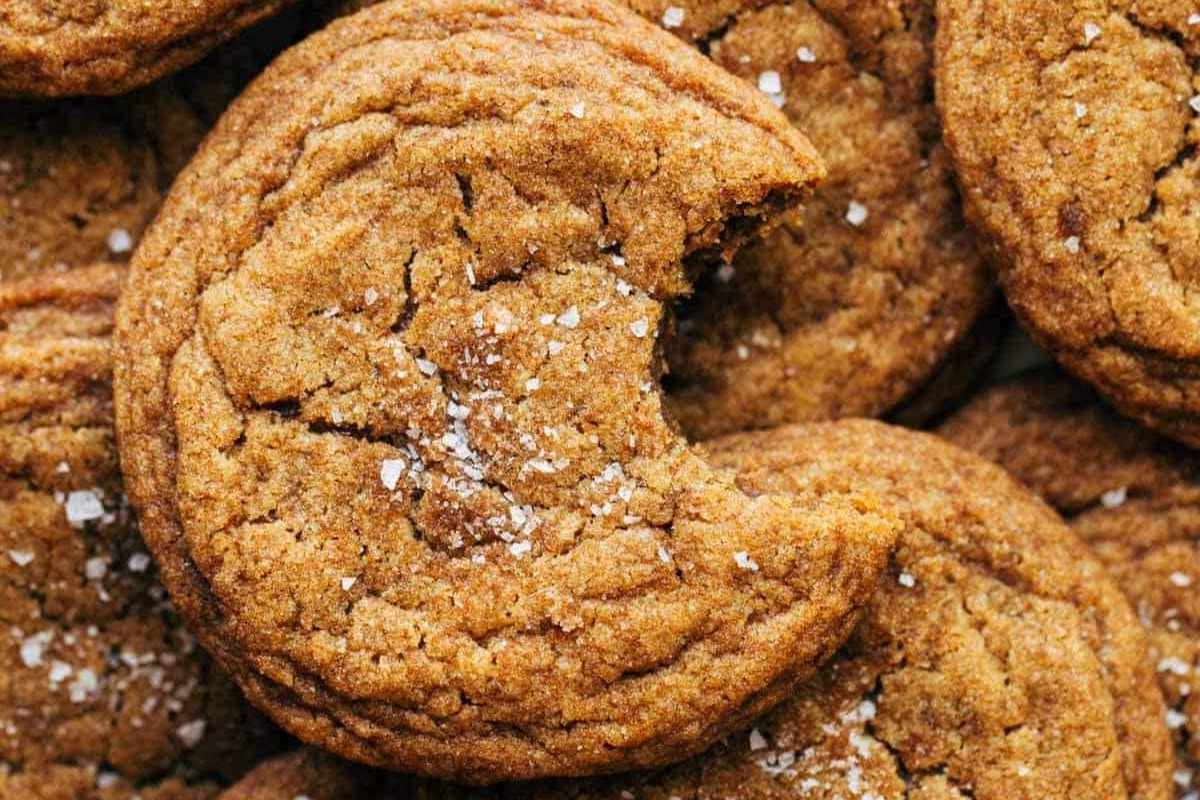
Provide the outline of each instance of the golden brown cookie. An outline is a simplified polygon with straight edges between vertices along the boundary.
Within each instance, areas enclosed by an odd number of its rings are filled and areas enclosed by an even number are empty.
[[[283,55],[234,103],[178,182],[138,253],[119,319],[118,407],[124,468],[148,539],[183,615],[255,702],[302,738],[354,759],[473,782],[657,765],[693,753],[776,702],[844,638],[885,559],[895,526],[863,493],[749,498],[685,442],[665,416],[657,384],[656,343],[665,308],[688,288],[687,267],[727,251],[822,174],[812,147],[767,101],[693,51],[625,10],[588,0],[415,2],[380,4],[333,24]]]
[[[1195,151],[1200,138],[1200,12],[1194,3],[1173,1],[1088,0],[1048,3],[1035,0],[942,0],[939,4],[939,100],[947,142],[952,150],[972,221],[991,243],[1008,301],[1037,340],[1071,371],[1091,383],[1122,412],[1185,443],[1200,447],[1200,164]]]
[[[744,249],[731,265],[706,272],[681,310],[677,337],[667,344],[672,408],[688,432],[701,438],[742,429],[849,416],[881,416],[924,384],[989,306],[993,284],[965,229],[933,108],[931,68],[933,0],[872,0],[850,4],[821,0],[769,4],[673,3],[664,1],[637,5],[653,19],[683,32],[721,26],[705,38],[712,60],[766,93],[815,144],[829,166],[829,175],[809,201],[787,217],[775,234]],[[670,26],[672,9],[683,12],[683,23]]]
[[[123,98],[62,100],[52,102],[0,100],[0,282],[99,262],[127,260],[177,172],[185,165],[202,138],[241,86],[302,30],[303,20],[295,13],[256,27],[252,37],[238,38],[192,68]]]
[[[241,30],[283,8],[290,0],[202,0],[147,2],[143,0],[0,0],[0,96],[113,95],[123,93],[191,64]]]
[[[840,490],[859,482],[891,498],[902,510],[907,525],[886,578],[855,635],[834,660],[783,704],[708,752],[664,771],[564,782],[508,785],[487,791],[467,792],[442,784],[418,784],[355,769],[317,754],[300,752],[261,768],[220,800],[351,800],[360,796],[384,800],[813,800],[1016,800],[1170,798],[1171,747],[1143,633],[1127,603],[1099,565],[1052,511],[994,466],[928,436],[868,422],[844,422],[749,434],[712,442],[717,462],[739,469],[739,481],[752,492]]]
[[[193,800],[212,797],[227,778],[235,778],[257,758],[270,753],[273,737],[225,677],[219,674],[178,623],[121,492],[112,424],[110,333],[114,302],[124,270],[111,264],[0,285],[0,698],[0,799],[17,800]]]
[[[1194,696],[1200,660],[1200,607],[1193,582],[1200,581],[1200,456],[1115,415],[1085,387],[1056,372],[1042,371],[989,390],[961,411],[942,428],[943,435],[1001,464],[1054,505],[1092,548],[1127,595],[1149,633],[1151,659],[1169,706],[1167,721],[1175,735],[1179,764],[1176,777],[1180,797],[1193,797],[1200,788],[1200,693]]]

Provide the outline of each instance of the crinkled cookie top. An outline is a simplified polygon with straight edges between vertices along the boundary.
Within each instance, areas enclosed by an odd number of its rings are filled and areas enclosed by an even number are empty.
[[[990,241],[1009,302],[1041,344],[1070,370],[1091,383],[1121,411],[1189,445],[1200,446],[1200,162],[1200,9],[1193,3],[1170,0],[1072,0],[1055,4],[1033,0],[941,0],[938,6],[938,98],[947,142],[954,155],[969,215]]]
[[[281,57],[232,107],[176,187],[138,253],[120,315],[118,389],[124,466],[146,533],[179,605],[201,638],[261,706],[304,739],[368,763],[475,782],[658,765],[697,751],[780,699],[846,636],[882,565],[896,525],[867,492],[746,495],[686,443],[663,410],[657,349],[665,308],[690,288],[689,275],[702,261],[726,255],[775,211],[799,198],[822,171],[810,144],[758,93],[627,11],[586,0],[382,3],[332,25]]]

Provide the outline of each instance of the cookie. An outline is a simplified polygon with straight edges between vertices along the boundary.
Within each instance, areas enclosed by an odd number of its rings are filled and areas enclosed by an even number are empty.
[[[214,796],[222,785],[271,751],[275,738],[178,624],[122,495],[112,423],[110,328],[122,267],[102,265],[0,285],[0,688],[0,798],[51,800],[199,800]]]
[[[789,700],[703,755],[663,771],[502,787],[476,793],[358,770],[319,754],[301,751],[259,768],[220,800],[350,800],[356,798],[446,800],[647,800],[727,798],[740,800],[952,798],[1007,800],[1014,798],[1165,798],[1170,796],[1170,745],[1152,670],[1145,658],[1145,639],[1130,608],[1090,554],[1052,511],[994,466],[931,437],[866,421],[790,427],[714,441],[715,461],[738,469],[742,485],[752,492],[805,491],[863,481],[901,506],[906,524],[889,570],[852,640],[815,678],[801,686]]]
[[[1180,2],[1135,3],[1131,1],[1043,3],[1032,0],[941,0],[939,7],[937,92],[947,142],[953,154],[971,220],[989,242],[1008,302],[1033,335],[1064,367],[1090,383],[1120,411],[1184,443],[1200,447],[1200,216],[1200,164],[1195,151],[1198,140],[1200,23],[1194,4]]]
[[[896,523],[867,493],[748,498],[683,439],[665,415],[656,382],[658,329],[670,302],[688,289],[688,266],[726,253],[822,174],[813,149],[766,100],[681,43],[622,9],[584,0],[528,4],[512,0],[383,3],[338,21],[285,53],[233,104],[176,185],[138,251],[119,315],[117,389],[123,468],[147,538],[182,614],[255,703],[303,739],[357,760],[471,783],[658,765],[697,751],[779,700],[844,638],[884,562]]]
[[[71,2],[47,2],[43,0],[1,0],[0,5],[0,96],[59,97],[73,95],[114,95],[124,93],[195,62],[241,30],[283,8],[290,0],[196,0],[186,3],[147,3],[140,0],[86,0]]]
[[[1179,764],[1176,777],[1180,797],[1192,797],[1200,787],[1200,705],[1192,693],[1200,650],[1200,639],[1195,632],[1200,619],[1192,583],[1200,579],[1200,456],[1117,416],[1082,385],[1056,372],[1042,371],[988,390],[942,427],[942,434],[1001,464],[1055,506],[1096,553],[1137,610],[1149,634],[1150,656],[1169,707],[1166,719],[1174,732]]]
[[[242,86],[303,29],[303,19],[287,14],[223,47],[197,66],[120,99],[94,98],[51,102],[0,100],[0,281],[14,280],[49,271],[60,271],[101,261],[126,261],[177,172],[185,165],[206,132]]]
[[[765,92],[812,141],[829,165],[829,176],[803,206],[789,215],[773,235],[742,250],[731,265],[706,272],[680,313],[677,336],[668,343],[670,408],[691,435],[702,438],[743,429],[850,416],[881,416],[923,385],[989,307],[993,283],[965,228],[933,107],[931,65],[933,2],[878,0],[850,4],[822,1],[790,3],[745,3],[737,10],[718,3],[653,3],[641,10],[669,25],[671,8],[684,12],[678,31],[698,31],[692,24],[723,25],[704,40],[713,61]]]

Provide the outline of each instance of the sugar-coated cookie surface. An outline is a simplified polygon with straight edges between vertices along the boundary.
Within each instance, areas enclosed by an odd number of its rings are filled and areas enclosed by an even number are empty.
[[[1029,0],[940,0],[938,7],[938,98],[946,139],[955,159],[969,217],[989,241],[1009,303],[1039,342],[1125,414],[1191,446],[1200,446],[1200,163],[1195,150],[1200,137],[1200,8],[1181,0],[1073,0],[1056,4]]]
[[[22,96],[113,95],[123,93],[191,64],[241,30],[283,8],[290,0],[61,0],[0,0],[0,96]]]
[[[1143,633],[1131,609],[1099,564],[1051,510],[995,466],[926,435],[866,422],[844,422],[741,435],[712,442],[715,460],[737,469],[741,485],[754,492],[837,490],[848,482],[861,483],[893,500],[906,524],[890,566],[856,633],[838,655],[781,705],[705,753],[665,770],[587,779],[508,785],[473,791],[353,768],[314,752],[302,751],[263,765],[220,800],[349,800],[362,796],[386,800],[711,800],[960,800],[1170,798],[1172,768],[1169,739]]]
[[[1200,701],[1196,697],[1200,615],[1194,584],[1200,580],[1200,456],[1115,415],[1084,386],[1056,372],[1041,371],[987,391],[953,417],[941,428],[941,434],[999,463],[1056,507],[1090,546],[1126,594],[1148,632],[1151,660],[1168,703],[1167,722],[1174,733],[1179,763],[1176,775],[1179,798],[1189,797],[1200,788]]]
[[[114,265],[96,265],[62,275],[49,275],[0,285],[0,622],[0,761],[0,798],[11,800],[200,800],[211,797],[257,759],[271,753],[272,736],[226,678],[218,673],[177,621],[122,494],[112,424],[110,333],[114,302],[124,270]]]
[[[727,252],[822,174],[815,152],[764,97],[624,9],[583,0],[383,3],[331,25],[282,56],[232,106],[175,187],[136,255],[118,322],[118,409],[124,470],[147,537],[184,618],[257,704],[305,740],[365,762],[473,782],[656,766],[699,750],[780,700],[846,637],[885,560],[897,525],[866,492],[748,497],[686,442],[663,413],[656,347],[665,307],[689,288],[688,269]]]

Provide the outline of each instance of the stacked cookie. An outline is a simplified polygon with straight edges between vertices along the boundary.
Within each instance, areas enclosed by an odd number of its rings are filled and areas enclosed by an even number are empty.
[[[1196,162],[1200,12],[1178,2],[1033,4],[1015,0],[612,2],[608,0],[397,0],[336,2],[0,3],[0,228],[0,513],[8,610],[0,798],[347,800],[354,798],[862,798],[1188,798],[1200,791],[1192,690],[1197,654],[1189,599],[1197,561],[1197,420],[1194,268],[1200,240]],[[1011,381],[1013,330],[1001,293],[1031,337],[1118,409],[1051,368]]]

